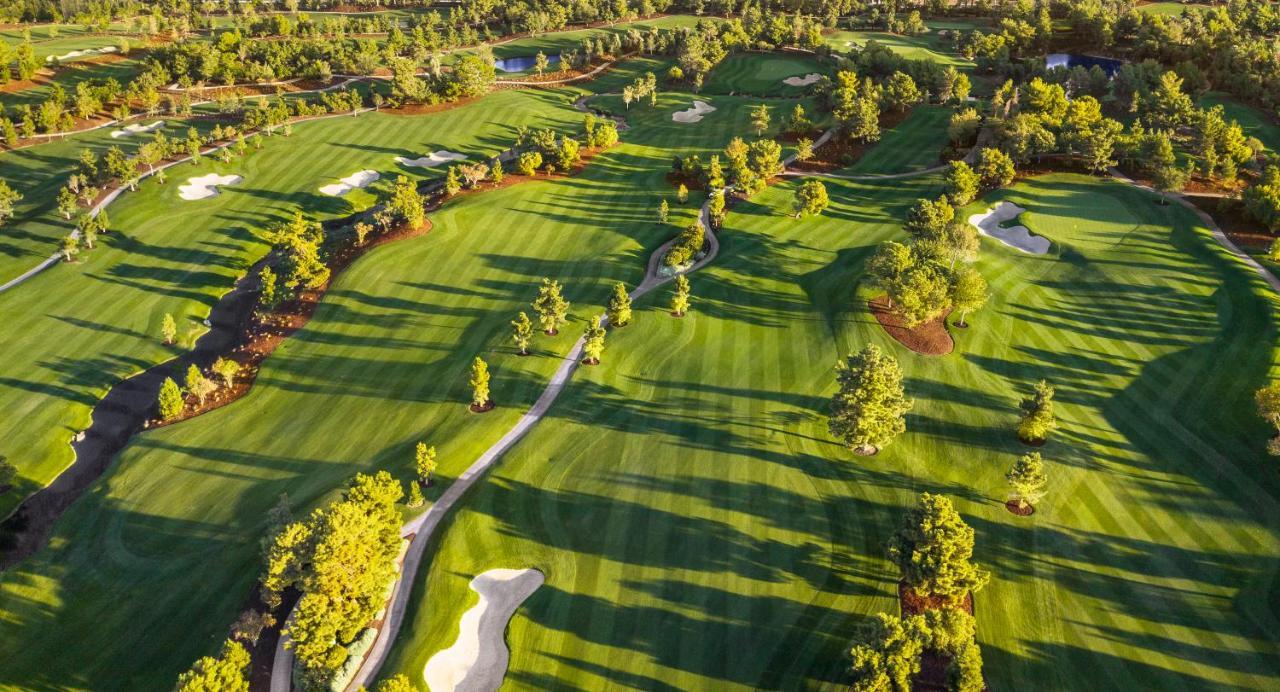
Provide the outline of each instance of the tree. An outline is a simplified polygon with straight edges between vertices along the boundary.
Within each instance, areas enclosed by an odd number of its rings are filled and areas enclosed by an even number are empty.
[[[549,65],[549,58],[540,50],[535,57],[535,61],[534,68],[539,77],[543,75]]]
[[[661,200],[658,210],[658,223],[662,224],[667,222],[669,217],[669,205],[665,198]]]
[[[469,385],[472,389],[471,409],[478,412],[487,410],[493,406],[490,397],[490,376],[487,364],[484,360],[477,356],[473,361],[470,371]]]
[[[406,506],[413,508],[421,507],[426,502],[422,492],[421,487],[418,483],[412,483],[410,486],[409,496],[406,502]]]
[[[918,633],[920,616],[914,616],[904,619],[884,613],[877,613],[859,635],[852,649],[853,692],[909,692],[912,688],[912,679],[920,670],[921,655],[924,648],[923,640]]]
[[[915,239],[924,239],[937,237],[941,235],[946,227],[954,220],[955,210],[946,197],[940,197],[936,200],[920,199],[908,212],[904,230]]]
[[[64,261],[71,262],[80,249],[80,244],[78,238],[75,234],[69,234],[62,239],[60,246],[60,251],[64,257]]]
[[[1016,174],[1016,169],[1012,158],[1002,150],[995,148],[983,148],[980,154],[977,171],[983,188],[992,189],[1007,186],[1012,182]]]
[[[871,284],[875,287],[886,292],[890,301],[889,306],[893,307],[891,289],[915,262],[911,249],[906,245],[892,241],[886,241],[880,245],[876,252],[867,263],[867,273]]]
[[[918,103],[922,100],[922,95],[914,79],[903,71],[895,71],[889,78],[884,90],[884,97],[886,105],[901,112]]]
[[[986,281],[978,271],[970,266],[957,273],[953,282],[951,300],[953,307],[960,312],[960,320],[954,324],[960,327],[968,327],[967,317],[970,312],[980,309],[989,300],[988,286]]]
[[[261,612],[252,608],[242,612],[232,627],[232,638],[237,640],[246,642],[251,646],[256,646],[263,630],[276,625],[276,618],[269,612]]]
[[[1273,232],[1280,231],[1280,169],[1275,166],[1269,166],[1266,170],[1261,181],[1245,190],[1243,198],[1246,209],[1254,218]]]
[[[914,403],[905,397],[902,385],[902,374],[898,363],[891,357],[883,354],[877,346],[869,344],[856,354],[851,354],[836,366],[838,389],[832,398],[829,425],[831,434],[842,441],[847,447],[861,455],[873,455],[894,438],[905,431],[905,415]]]
[[[504,173],[505,173],[502,162],[500,160],[495,158],[490,168],[490,180],[495,188],[500,186],[504,179]]]
[[[544,163],[540,152],[534,151],[522,152],[517,159],[516,168],[520,174],[529,177],[535,175],[538,168]]]
[[[623,283],[618,281],[613,288],[613,292],[607,307],[607,313],[610,324],[616,327],[624,327],[630,323],[632,316],[631,300]]]
[[[180,675],[175,686],[175,692],[247,692],[249,685],[247,677],[250,665],[250,657],[247,651],[238,641],[226,640],[223,645],[220,655],[216,658],[207,656],[200,659],[187,671]]]
[[[1021,418],[1017,428],[1018,436],[1023,442],[1033,444],[1043,443],[1056,426],[1056,420],[1053,408],[1054,388],[1046,380],[1041,380],[1035,387],[1031,395],[1023,398],[1019,405],[1021,412]]]
[[[407,176],[399,175],[394,185],[388,207],[401,218],[410,229],[417,229],[425,222],[425,212],[424,201],[415,184]]]
[[[437,469],[436,450],[434,446],[428,447],[423,441],[416,444],[415,453],[415,472],[417,476],[417,483],[426,486],[431,486],[433,475]]]
[[[195,364],[190,364],[184,380],[184,388],[187,393],[195,397],[200,405],[203,405],[207,396],[213,392],[216,388],[216,384],[206,377]]]
[[[60,191],[57,198],[58,211],[66,220],[70,220],[79,207],[78,202],[77,195],[67,187],[63,187]]]
[[[605,346],[605,339],[606,331],[601,325],[601,319],[598,315],[593,317],[584,331],[584,341],[583,345],[584,363],[590,365],[598,365]]]
[[[952,161],[945,177],[945,192],[952,205],[962,206],[974,200],[977,195],[980,179],[979,175],[966,163],[962,161]]]
[[[796,218],[811,215],[820,215],[829,205],[829,198],[824,184],[817,179],[808,179],[796,188],[793,206]]]
[[[513,329],[513,340],[516,344],[519,350],[519,355],[523,356],[528,355],[528,348],[532,335],[533,328],[530,320],[525,312],[521,311],[518,315],[517,319],[510,323]]]
[[[920,495],[917,507],[909,510],[902,526],[889,540],[888,558],[898,566],[904,583],[918,594],[942,598],[952,603],[958,602],[968,593],[980,590],[991,577],[988,572],[971,562],[974,543],[974,531],[962,519],[947,497],[926,492]]]
[[[938,317],[950,306],[950,283],[945,272],[931,262],[923,261],[915,261],[888,288],[890,303],[901,317],[905,327],[911,328]]]
[[[1271,455],[1280,456],[1280,384],[1272,384],[1258,390],[1255,394],[1255,402],[1259,416],[1271,425],[1276,432],[1268,442],[1268,451]]]
[[[953,146],[960,147],[966,146],[976,138],[981,127],[982,119],[978,112],[973,108],[966,108],[955,113],[951,116],[948,127],[948,137]]]
[[[171,378],[166,378],[160,389],[157,400],[160,419],[164,421],[169,421],[175,419],[183,412],[185,403],[179,385]]]
[[[211,371],[228,387],[232,385],[240,370],[240,364],[234,360],[220,357],[215,360],[211,367]]]
[[[458,166],[451,166],[447,169],[443,189],[446,196],[452,197],[458,194],[463,189]]]
[[[802,137],[797,140],[795,156],[797,161],[801,162],[805,162],[813,158],[813,141],[807,137]]]
[[[686,186],[682,183],[677,186],[677,201],[681,204],[687,203],[688,199],[688,190]]]
[[[566,323],[566,316],[570,306],[569,302],[563,298],[560,284],[556,281],[549,278],[544,278],[538,295],[531,306],[538,315],[541,327],[547,335],[552,336],[558,333],[558,327]]]
[[[6,221],[14,215],[16,203],[22,200],[23,195],[13,189],[4,181],[0,180],[0,226],[3,226]]]
[[[763,132],[769,128],[771,119],[768,106],[764,104],[759,104],[751,109],[750,114],[752,125],[756,131],[758,137],[763,135]]]
[[[172,345],[175,343],[177,332],[176,322],[171,313],[166,313],[162,320],[161,330],[163,340],[166,345]]]
[[[384,679],[374,688],[374,692],[420,692],[420,689],[412,684],[407,676],[403,674],[398,674],[388,678]]]
[[[1006,475],[1011,491],[1012,499],[1016,501],[1019,508],[1024,510],[1043,496],[1043,489],[1047,482],[1043,461],[1039,452],[1031,452],[1018,458]]]
[[[671,308],[671,315],[678,317],[683,317],[689,309],[691,288],[690,283],[686,276],[682,274],[675,277],[675,290],[673,294]]]

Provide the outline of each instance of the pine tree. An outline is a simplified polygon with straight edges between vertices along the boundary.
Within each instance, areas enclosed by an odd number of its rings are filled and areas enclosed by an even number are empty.
[[[658,223],[667,223],[669,216],[669,205],[665,198],[660,201],[658,213]]]
[[[583,352],[585,357],[583,362],[590,365],[598,365],[605,346],[605,330],[601,325],[601,319],[598,315],[593,317],[584,332],[584,339]]]
[[[851,354],[836,366],[839,388],[832,399],[829,426],[830,433],[860,455],[872,455],[905,430],[905,413],[911,409],[913,402],[905,397],[902,385],[902,374],[898,363],[891,357],[883,354],[877,346],[869,344],[856,354]]]
[[[420,484],[426,486],[430,486],[437,467],[436,452],[434,445],[429,447],[423,442],[419,442],[416,446],[415,451],[415,470]]]
[[[1012,498],[1016,501],[1019,507],[1024,509],[1043,496],[1043,489],[1047,482],[1043,461],[1039,452],[1031,452],[1020,457],[1005,476],[1010,485]]]
[[[171,314],[166,313],[163,318],[161,328],[163,340],[166,345],[173,345],[176,340],[177,330],[176,322]]]
[[[548,335],[553,336],[558,333],[558,327],[566,323],[566,317],[570,304],[563,298],[560,284],[552,279],[544,278],[538,296],[533,303],[533,308],[539,317],[539,321],[544,332]]]
[[[685,275],[678,275],[675,280],[675,291],[672,298],[671,313],[677,317],[683,317],[688,311],[690,304],[690,283]]]
[[[608,304],[607,313],[610,324],[616,327],[625,327],[630,323],[632,316],[631,300],[622,281],[614,284],[613,293]]]
[[[187,671],[180,675],[174,688],[174,692],[206,692],[216,690],[220,692],[247,692],[249,688],[248,675],[250,671],[251,656],[239,642],[227,640],[223,645],[220,655],[216,658],[207,656],[200,659]]]
[[[1025,443],[1034,444],[1042,444],[1056,426],[1056,420],[1053,409],[1054,388],[1045,380],[1041,380],[1035,387],[1032,395],[1021,400],[1020,405],[1022,416],[1017,429],[1019,438]]]
[[[518,318],[510,323],[513,329],[513,340],[519,349],[519,355],[523,356],[528,355],[528,348],[532,335],[533,329],[532,324],[526,313],[522,311],[518,314]]]
[[[158,396],[158,409],[161,420],[167,421],[175,419],[183,412],[185,402],[181,391],[177,383],[171,378],[166,378],[161,387]]]
[[[487,364],[482,358],[476,356],[471,367],[469,383],[472,389],[471,409],[476,412],[485,411],[492,407],[492,402],[490,398],[490,376]]]
[[[963,520],[946,496],[922,493],[917,506],[909,511],[903,525],[889,540],[888,558],[898,566],[904,582],[919,594],[944,598],[953,603],[960,601],[967,593],[980,590],[991,577],[988,572],[971,562],[974,543],[974,531]]]

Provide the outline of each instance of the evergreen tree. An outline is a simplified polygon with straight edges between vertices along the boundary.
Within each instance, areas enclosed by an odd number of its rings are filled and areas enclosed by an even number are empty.
[[[424,201],[415,184],[406,176],[401,175],[397,177],[387,206],[411,229],[416,229],[422,226],[425,220],[425,210]]]
[[[1255,394],[1255,402],[1258,414],[1261,418],[1271,425],[1276,432],[1271,438],[1268,444],[1268,452],[1272,455],[1280,456],[1280,384],[1272,384],[1258,390]]]
[[[185,404],[182,393],[177,383],[171,378],[166,378],[160,389],[157,402],[160,419],[164,421],[170,421],[182,414]]]
[[[447,169],[444,185],[444,191],[447,196],[451,197],[457,194],[461,191],[462,185],[458,166],[454,165]]]
[[[492,406],[492,402],[490,398],[490,376],[487,364],[482,358],[476,357],[473,362],[470,372],[469,384],[472,390],[471,408],[476,411],[486,410]]]
[[[1044,442],[1056,426],[1056,420],[1053,409],[1054,388],[1045,380],[1041,380],[1035,387],[1031,396],[1025,397],[1020,401],[1021,418],[1017,429],[1019,438],[1026,443],[1038,444]]]
[[[583,362],[590,365],[598,365],[605,346],[605,339],[606,331],[601,325],[601,319],[598,315],[593,317],[584,331],[583,353],[585,357]]]
[[[669,205],[665,198],[660,201],[658,213],[658,222],[661,224],[667,222],[669,217]]]
[[[951,204],[959,206],[963,206],[974,200],[978,191],[980,179],[979,175],[973,171],[969,165],[962,161],[952,161],[945,177],[945,193]]]
[[[517,319],[510,323],[513,329],[513,340],[516,344],[519,350],[519,354],[523,356],[528,354],[528,348],[532,335],[533,329],[532,324],[526,313],[522,311],[518,315]]]
[[[905,430],[905,414],[911,409],[913,402],[905,397],[902,385],[902,373],[897,362],[873,344],[869,344],[856,354],[851,354],[836,366],[839,389],[832,398],[829,428],[831,434],[842,441],[847,447],[862,455],[872,455]]]
[[[1011,495],[1020,508],[1025,508],[1042,497],[1044,487],[1047,482],[1043,461],[1039,452],[1031,452],[1018,458],[1006,475],[1007,480],[1011,488]]]
[[[161,328],[162,336],[163,340],[166,345],[174,345],[177,334],[177,329],[176,322],[172,314],[167,313],[163,316]]]
[[[374,692],[421,692],[420,688],[414,686],[406,675],[402,674],[398,674],[388,678],[384,679],[374,688]]]
[[[971,562],[974,542],[974,530],[963,521],[947,497],[926,492],[920,495],[918,505],[909,511],[903,525],[890,539],[888,556],[899,568],[904,582],[918,594],[943,598],[953,603],[959,602],[967,593],[980,590],[989,580],[989,573]]]
[[[406,505],[411,508],[421,507],[426,502],[422,492],[421,487],[418,483],[412,483],[410,485],[409,496]]]
[[[424,486],[430,486],[437,467],[436,452],[434,445],[429,447],[423,442],[419,442],[416,446],[415,451],[415,472],[417,476],[418,483]]]
[[[751,109],[750,114],[753,128],[757,131],[757,136],[762,136],[764,131],[768,129],[770,124],[771,119],[768,106],[764,104],[759,104]]]
[[[612,295],[607,306],[607,313],[610,325],[617,327],[624,327],[630,323],[632,316],[631,300],[624,283],[618,281],[614,286]]]
[[[562,296],[560,283],[549,278],[544,278],[538,296],[532,304],[534,311],[538,314],[540,323],[543,330],[547,335],[554,335],[558,333],[558,327],[566,323],[566,317],[570,304]]]
[[[920,670],[921,655],[925,647],[912,622],[880,612],[859,635],[851,652],[853,660],[853,683],[850,689],[854,692],[909,692],[912,688],[912,679]]]
[[[675,290],[672,297],[671,312],[674,316],[682,317],[687,313],[690,303],[690,283],[686,276],[682,274],[675,277]]]
[[[180,675],[174,688],[175,692],[247,692],[249,688],[248,675],[250,671],[250,655],[240,642],[228,640],[223,643],[220,655],[216,658],[207,656],[200,659],[187,671]]]

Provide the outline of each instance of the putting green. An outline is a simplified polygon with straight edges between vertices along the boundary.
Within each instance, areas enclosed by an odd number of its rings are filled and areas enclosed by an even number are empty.
[[[1219,248],[1189,212],[1122,184],[1070,174],[1035,178],[984,201],[1008,199],[1028,208],[1027,225],[1056,241],[1054,253],[1032,259],[987,240],[979,267],[992,282],[995,299],[957,335],[957,352],[941,359],[910,354],[888,338],[864,310],[863,263],[880,240],[897,237],[905,204],[937,191],[936,180],[829,184],[834,206],[822,219],[789,219],[790,184],[771,189],[730,215],[717,261],[693,277],[694,309],[683,321],[665,314],[665,291],[639,306],[634,326],[612,332],[602,366],[581,370],[550,412],[458,509],[417,584],[414,603],[385,674],[404,672],[419,681],[424,662],[453,640],[471,576],[497,566],[539,568],[548,578],[511,621],[510,684],[529,687],[778,688],[845,686],[848,641],[869,613],[896,612],[895,572],[884,557],[885,541],[919,490],[947,493],[977,531],[977,558],[996,575],[976,601],[986,673],[993,689],[1265,688],[1276,679],[1279,484],[1263,449],[1268,429],[1251,415],[1250,393],[1275,367],[1275,299],[1259,279]],[[831,441],[823,417],[837,357],[872,342],[900,358],[915,405],[905,435],[873,459],[855,457]],[[1051,492],[1031,519],[1005,511],[1003,473],[1023,449],[1012,433],[1018,395],[1043,376],[1057,385],[1061,431],[1041,450],[1050,463]]]

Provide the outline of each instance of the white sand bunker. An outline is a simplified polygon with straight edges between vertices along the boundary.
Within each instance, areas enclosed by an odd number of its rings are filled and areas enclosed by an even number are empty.
[[[433,655],[425,666],[424,676],[430,690],[437,692],[448,690],[471,692],[492,692],[500,687],[508,667],[509,655],[505,640],[505,630],[516,609],[545,582],[543,573],[535,569],[493,569],[476,576],[469,586],[479,595],[479,602],[461,616],[458,637],[452,646]]]
[[[1051,244],[1047,238],[1033,235],[1027,227],[1020,225],[1003,228],[1000,224],[1016,218],[1026,210],[1013,203],[1005,201],[985,213],[970,215],[969,222],[977,228],[979,232],[1026,253],[1039,255],[1047,253]]]
[[[58,62],[65,62],[69,60],[74,60],[84,56],[116,53],[119,49],[114,46],[101,47],[103,48],[91,49],[75,50],[68,53],[56,56],[48,56],[45,61],[49,63]]]
[[[700,100],[695,100],[691,108],[673,113],[672,116],[673,121],[683,123],[696,123],[701,121],[705,115],[715,111],[717,109],[704,101]]]
[[[437,150],[425,156],[414,159],[399,156],[395,157],[395,161],[403,166],[425,168],[434,167],[452,161],[461,160],[467,158],[465,154],[443,150]]]
[[[366,169],[342,179],[337,183],[320,187],[319,191],[323,194],[331,196],[343,196],[356,188],[364,188],[380,178],[380,174],[376,171]]]
[[[794,76],[784,79],[783,83],[790,86],[801,87],[808,86],[822,80],[822,75],[818,73],[810,73],[803,76]]]
[[[117,138],[126,137],[131,135],[148,133],[165,127],[165,121],[157,121],[148,125],[136,124],[126,126],[123,128],[114,130],[109,134],[113,138]]]
[[[192,201],[210,198],[219,195],[218,186],[237,184],[243,180],[242,176],[236,175],[220,175],[211,173],[203,176],[191,178],[184,184],[179,187],[179,196],[184,200]]]

